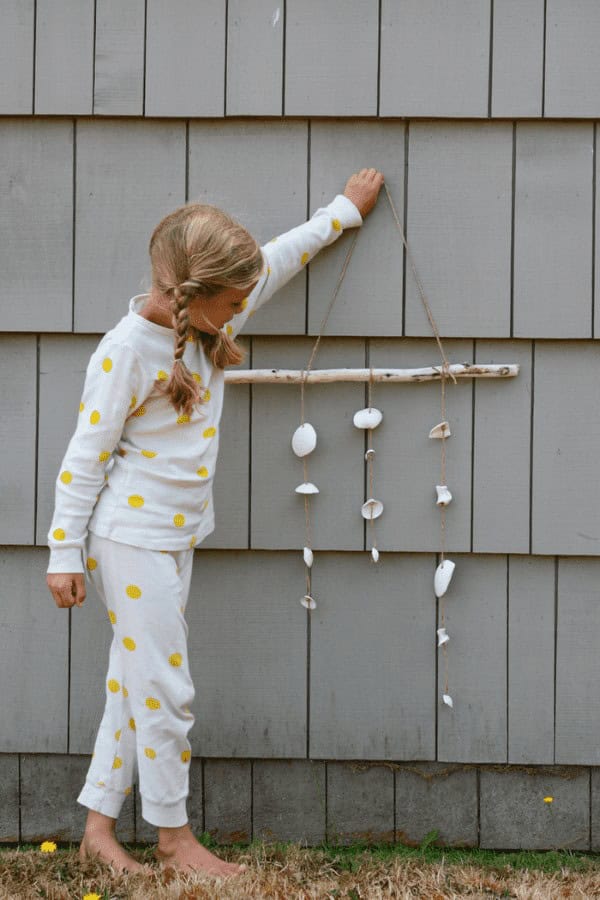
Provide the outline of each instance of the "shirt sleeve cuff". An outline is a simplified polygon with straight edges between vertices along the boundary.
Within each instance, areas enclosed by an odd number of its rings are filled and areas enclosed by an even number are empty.
[[[333,216],[339,220],[343,228],[357,227],[363,224],[363,219],[357,207],[349,198],[342,194],[338,194],[328,206]]]
[[[81,549],[76,547],[70,548],[65,548],[50,549],[50,559],[47,574],[60,574],[64,573],[71,574],[80,572],[84,574],[83,559],[83,553]]]

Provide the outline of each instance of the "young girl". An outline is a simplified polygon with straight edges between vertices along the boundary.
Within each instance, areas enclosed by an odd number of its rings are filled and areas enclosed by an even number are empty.
[[[325,246],[336,240],[346,228],[359,226],[376,201],[384,176],[374,169],[363,169],[348,180],[343,194],[315,212],[309,221],[277,237],[261,248],[246,230],[217,207],[190,203],[167,215],[154,229],[150,244],[152,293],[131,298],[128,313],[101,340],[88,363],[77,425],[64,456],[56,482],[54,514],[48,535],[50,555],[46,581],[58,607],[81,606],[86,596],[84,572],[104,603],[113,631],[106,682],[106,702],[85,784],[76,800],[89,809],[79,857],[97,856],[119,871],[145,870],[115,838],[116,819],[138,773],[143,818],[158,828],[156,856],[163,866],[230,876],[245,868],[222,861],[199,844],[189,827],[186,809],[191,751],[187,735],[195,720],[190,709],[195,693],[188,668],[186,609],[195,547],[214,529],[212,486],[218,449],[225,366],[242,362],[243,352],[234,339],[249,317]]]

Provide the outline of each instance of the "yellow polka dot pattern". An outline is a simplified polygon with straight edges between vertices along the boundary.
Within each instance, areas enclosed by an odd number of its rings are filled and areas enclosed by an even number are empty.
[[[169,376],[168,375],[164,370],[159,370],[157,374],[157,380],[167,380]]]
[[[111,624],[116,624],[117,619],[116,614],[113,610],[108,610],[108,614]]]
[[[206,499],[203,504],[202,507],[202,511],[205,511],[209,504],[209,499]]]
[[[124,685],[123,688],[123,694],[126,699],[128,696],[128,691],[126,687]]]
[[[104,462],[108,460],[112,454],[108,451],[101,451],[99,455],[99,460],[100,462]]]
[[[191,754],[190,750],[185,750],[181,752],[181,761],[185,763],[189,761],[191,757]]]
[[[130,406],[130,408],[136,407],[135,406],[137,402],[137,398],[136,395],[132,395]]]
[[[151,458],[155,458],[158,454],[154,451],[146,450],[142,450],[141,453],[144,457]]]
[[[342,230],[342,226],[339,220],[335,218],[332,221],[332,225],[333,229],[337,232],[339,232]]]
[[[308,262],[309,258],[309,254],[308,252],[304,252],[301,257],[301,264],[304,265]]]
[[[192,375],[195,380],[199,383],[202,383],[202,378],[200,374],[196,372],[192,372]]]
[[[241,305],[241,309],[242,311],[245,310],[248,304],[248,298],[244,298],[242,301]]]
[[[132,791],[132,787],[131,786],[124,789],[124,793],[126,796],[130,795]]]
[[[107,684],[109,690],[114,693],[118,692],[120,689],[120,685],[118,681],[114,679],[110,679]]]
[[[126,595],[132,599],[139,599],[143,593],[138,585],[131,584],[126,587]]]
[[[226,327],[226,331],[227,335],[231,336],[233,333],[233,328],[231,325],[227,325]]]
[[[190,416],[186,414],[181,414],[177,419],[177,424],[184,424],[189,422],[190,420]]]
[[[136,648],[136,644],[133,638],[129,637],[125,637],[122,642],[126,649],[130,651],[134,651]]]
[[[161,704],[158,699],[152,697],[148,697],[145,702],[147,707],[154,710],[160,709]]]
[[[189,543],[190,548],[193,548],[195,546],[197,538],[196,539],[196,535],[193,535],[190,540],[190,545]]]
[[[147,746],[144,750],[145,755],[150,759],[155,759],[156,757],[156,751],[152,748]]]
[[[102,369],[107,373],[111,371],[113,366],[112,360],[108,357],[103,360],[102,367]]]
[[[213,437],[216,433],[216,428],[214,427],[209,427],[203,431],[203,437],[205,438],[209,438]]]
[[[115,757],[112,768],[117,769],[121,768],[122,764],[122,762],[121,758],[117,757]]]
[[[135,731],[136,729],[136,725],[135,721],[133,717],[132,716],[129,720],[129,727],[130,729]]]
[[[204,478],[208,477],[209,473],[207,468],[203,466],[197,470],[197,474],[202,478]]]
[[[177,652],[169,655],[169,662],[173,667],[178,667],[182,665],[182,655]]]
[[[139,417],[143,416],[146,412],[146,408],[142,405],[133,413],[134,416]]]
[[[97,410],[95,410],[91,413],[90,418],[90,423],[93,425],[98,424],[101,418],[101,413]]]
[[[85,408],[84,403],[80,401],[79,412],[82,412]]]
[[[173,517],[173,521],[176,527],[182,527],[185,523],[185,516],[182,514],[177,514]]]
[[[115,732],[115,740],[119,741],[121,736],[121,729],[120,729]]]
[[[86,563],[88,570],[92,571],[96,569],[98,564],[96,560],[92,557],[88,557]]]
[[[72,479],[72,473],[66,470],[60,474],[60,479],[64,484],[68,484],[71,483]]]
[[[209,401],[211,397],[211,393],[209,389],[206,389],[203,395],[203,399],[204,403]]]
[[[66,532],[62,529],[58,528],[53,531],[53,536],[55,540],[60,541],[64,540],[66,536]]]
[[[144,506],[144,498],[140,495],[135,494],[128,497],[128,501],[129,505],[136,508]]]

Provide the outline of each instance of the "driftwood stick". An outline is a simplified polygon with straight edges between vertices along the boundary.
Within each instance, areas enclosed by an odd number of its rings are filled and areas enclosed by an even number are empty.
[[[369,382],[371,369],[347,369],[333,369],[311,370],[307,375],[304,370],[274,369],[264,369],[242,370],[230,369],[225,372],[225,382],[230,383],[273,383],[300,384],[306,375],[306,383],[345,382]],[[441,365],[422,368],[396,369],[372,368],[373,382],[418,382],[440,380]],[[449,370],[458,378],[496,378],[515,377],[519,372],[520,364],[503,364],[473,365],[467,362],[462,364],[451,364]]]

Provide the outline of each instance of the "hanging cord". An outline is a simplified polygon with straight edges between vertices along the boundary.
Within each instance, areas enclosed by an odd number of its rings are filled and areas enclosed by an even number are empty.
[[[368,498],[374,498],[373,473],[373,461],[372,454],[368,454],[368,465],[369,487]],[[373,370],[372,363],[370,369],[368,388],[368,400],[367,405],[370,410],[372,406]],[[372,515],[369,521],[371,532],[371,548],[376,547],[375,521]],[[373,428],[367,429],[368,441],[368,450],[372,450],[372,442]]]

